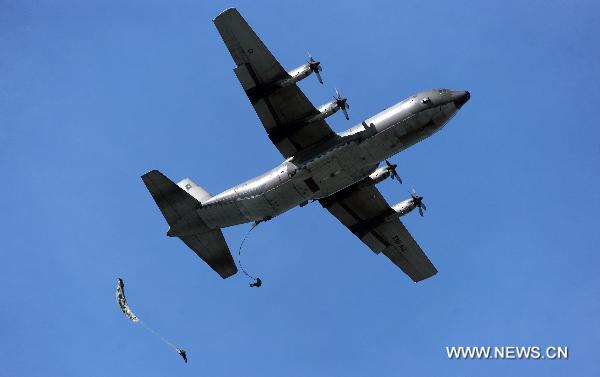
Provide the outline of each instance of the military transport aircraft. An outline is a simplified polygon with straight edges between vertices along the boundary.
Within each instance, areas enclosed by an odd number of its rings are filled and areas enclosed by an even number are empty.
[[[336,134],[324,120],[341,109],[347,117],[348,103],[339,93],[334,100],[318,108],[314,107],[296,83],[314,73],[321,83],[321,64],[310,56],[307,63],[291,71],[286,71],[275,58],[235,8],[230,8],[218,15],[213,21],[236,65],[234,71],[272,142],[286,160],[263,174],[214,196],[188,178],[175,184],[156,169],[144,174],[142,179],[169,225],[168,236],[179,238],[224,279],[238,271],[220,228],[268,220],[292,208],[316,200],[375,253],[383,253],[415,282],[434,276],[437,270],[398,218],[417,208],[422,215],[425,207],[420,196],[413,193],[410,198],[391,207],[374,185],[389,177],[400,179],[393,164],[385,159],[436,133],[470,99],[470,92],[438,89],[418,93],[342,132]]]

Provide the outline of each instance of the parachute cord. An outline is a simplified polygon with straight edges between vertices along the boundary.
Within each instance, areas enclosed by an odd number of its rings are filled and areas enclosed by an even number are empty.
[[[238,250],[238,263],[241,269],[246,276],[253,280],[257,280],[255,279],[257,278],[247,272],[244,268],[241,262],[241,254],[242,248],[251,231],[262,221],[255,221],[252,226],[247,232],[243,238]]]
[[[180,349],[176,346],[170,342],[166,339],[160,334],[147,325],[144,321],[140,320],[139,321],[139,322],[142,326],[160,339],[166,344],[172,348],[176,351],[179,352]]]

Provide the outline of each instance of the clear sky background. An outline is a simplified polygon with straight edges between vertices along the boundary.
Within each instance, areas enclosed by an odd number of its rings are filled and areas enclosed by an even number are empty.
[[[111,375],[178,376],[461,376],[600,375],[597,359],[600,336],[599,219],[600,115],[600,4],[596,1],[364,1],[360,2],[204,1],[4,1],[0,1],[0,238],[0,376],[107,376]],[[393,158],[406,184],[387,180],[378,186],[391,204],[406,198],[414,186],[429,208],[424,218],[411,214],[402,220],[440,271],[438,275],[416,286],[383,255],[376,256],[316,203],[287,213],[255,229],[245,245],[245,266],[265,280],[262,289],[249,289],[242,273],[223,281],[180,241],[166,237],[167,226],[139,177],[148,170],[159,169],[175,181],[188,176],[214,194],[277,165],[283,159],[270,142],[233,73],[234,64],[211,20],[228,6],[236,6],[283,65],[289,70],[305,62],[307,50],[323,62],[324,87],[311,76],[299,85],[316,106],[331,99],[335,85],[349,98],[351,123],[338,113],[327,121],[337,132],[419,91],[439,87],[470,90],[472,98],[441,132]],[[568,345],[570,360],[447,360],[446,345]],[[140,317],[190,354],[187,365],[158,339],[123,317],[113,298],[117,277],[124,277],[130,304]],[[234,253],[249,225],[225,229],[225,237]]]

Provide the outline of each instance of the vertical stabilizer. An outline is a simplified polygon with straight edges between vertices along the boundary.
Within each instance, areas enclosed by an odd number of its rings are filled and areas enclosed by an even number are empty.
[[[183,189],[189,194],[201,203],[205,202],[213,196],[210,193],[200,186],[188,178],[186,178],[177,183],[178,186]]]

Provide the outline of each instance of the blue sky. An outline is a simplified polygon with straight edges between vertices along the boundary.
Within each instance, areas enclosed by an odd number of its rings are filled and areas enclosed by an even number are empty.
[[[561,375],[598,375],[597,347],[600,340],[599,195],[600,5],[595,1],[309,2],[254,1],[212,2],[86,1],[0,1],[0,167],[2,172],[0,294],[0,376],[210,375],[317,376],[476,375],[498,376]],[[250,290],[242,274],[223,281],[179,241],[165,237],[167,226],[139,177],[154,167],[176,180],[189,176],[214,194],[266,170],[281,161],[232,72],[233,63],[211,20],[228,6],[236,6],[283,65],[290,70],[305,61],[307,50],[323,62],[324,87],[311,76],[300,85],[316,106],[330,99],[336,85],[349,99],[351,123],[338,114],[328,120],[333,129],[342,130],[420,90],[437,87],[471,90],[472,98],[442,132],[393,158],[406,184],[387,181],[378,186],[392,204],[405,198],[414,186],[429,208],[424,219],[413,213],[403,221],[440,271],[437,276],[416,286],[382,255],[376,256],[316,203],[287,213],[255,229],[245,245],[245,266],[263,278],[263,288]],[[443,348],[448,345],[568,345],[569,361],[513,360],[449,361]],[[155,337],[125,319],[114,302],[116,277],[124,277],[129,301],[140,317],[189,353],[188,365]],[[248,225],[224,230],[231,249],[236,250]]]

